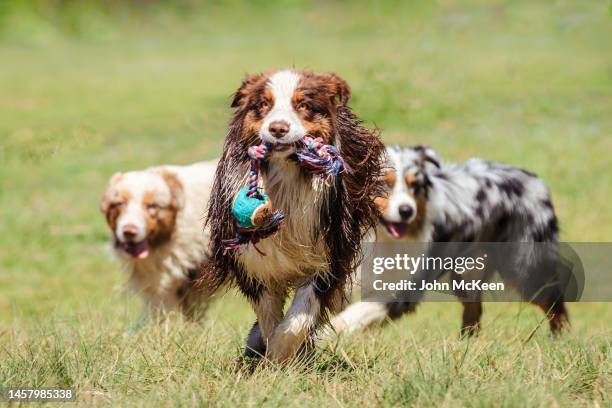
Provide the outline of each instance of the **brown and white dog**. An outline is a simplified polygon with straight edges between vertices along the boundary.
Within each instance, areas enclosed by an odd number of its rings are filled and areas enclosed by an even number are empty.
[[[211,161],[185,166],[163,166],[113,175],[101,201],[101,209],[111,230],[114,251],[125,267],[129,275],[129,286],[144,298],[148,311],[164,314],[178,309],[190,317],[195,317],[205,305],[207,298],[205,292],[194,287],[194,282],[200,277],[203,265],[208,259],[209,234],[204,228],[202,209],[206,206],[213,181],[216,163]]]
[[[247,77],[234,95],[232,105],[234,112],[217,172],[208,210],[207,224],[211,232],[211,248],[210,277],[218,286],[226,281],[234,281],[253,306],[257,321],[249,333],[245,355],[254,356],[265,355],[269,360],[280,363],[288,361],[309,344],[316,329],[326,321],[327,313],[342,302],[344,285],[360,259],[362,237],[376,222],[378,214],[373,200],[382,188],[380,176],[383,147],[376,132],[363,127],[347,105],[350,95],[349,85],[335,74],[318,74],[306,71],[282,70]],[[235,226],[231,211],[233,201],[239,191],[246,183],[249,169],[248,148],[263,141],[272,145],[272,155],[262,164],[260,182],[275,208],[282,210],[286,216],[284,224],[277,234],[260,241],[256,246],[268,255],[264,256],[251,245],[235,251],[224,251],[223,240],[234,238]],[[296,163],[295,146],[307,135],[321,138],[338,149],[346,165],[346,170],[335,178],[325,179],[309,174]],[[284,315],[283,308],[290,290],[296,290],[293,302]]]

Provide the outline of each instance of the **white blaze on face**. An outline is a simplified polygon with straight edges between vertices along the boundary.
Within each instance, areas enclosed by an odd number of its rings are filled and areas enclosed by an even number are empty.
[[[274,98],[273,105],[269,112],[265,115],[260,131],[260,136],[263,141],[271,143],[293,143],[299,141],[306,135],[306,131],[297,113],[294,108],[292,101],[293,96],[297,88],[300,78],[299,74],[289,70],[284,70],[273,74],[268,81],[267,88],[271,90]],[[288,125],[288,132],[280,138],[275,137],[270,131],[270,124],[281,121]]]
[[[117,220],[115,234],[118,240],[123,243],[128,241],[124,233],[127,227],[134,226],[138,234],[132,240],[138,243],[146,238],[146,224],[142,207],[142,200],[144,192],[144,188],[143,184],[139,182],[141,178],[134,175],[126,175],[119,188],[129,191],[129,200],[125,203],[122,211]]]
[[[406,171],[410,171],[406,167],[406,163],[416,163],[416,157],[412,158],[402,157],[401,153],[394,151],[391,149],[387,149],[387,157],[391,166],[396,170],[396,178],[395,183],[390,194],[387,209],[384,217],[386,221],[396,223],[410,223],[416,217],[417,211],[417,204],[413,196],[409,193],[409,189],[405,180]],[[408,218],[403,218],[400,214],[400,207],[407,206],[412,209],[412,215]]]
[[[171,200],[170,193],[166,185],[162,178],[158,175],[146,172],[136,172],[132,173],[126,173],[117,187],[117,191],[129,191],[129,198],[118,218],[115,233],[118,240],[124,244],[128,240],[125,235],[125,231],[133,228],[136,232],[136,236],[130,240],[133,242],[141,242],[147,238],[146,211],[144,200],[145,194],[153,192],[157,202],[165,202]]]

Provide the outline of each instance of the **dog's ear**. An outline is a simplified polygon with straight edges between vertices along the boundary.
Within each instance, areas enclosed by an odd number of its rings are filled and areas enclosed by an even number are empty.
[[[184,195],[183,186],[181,182],[178,178],[176,174],[170,171],[165,169],[161,169],[160,174],[168,186],[170,190],[171,194],[171,204],[174,209],[178,210],[184,207]]]
[[[416,148],[419,152],[423,161],[424,164],[428,162],[434,165],[435,167],[439,168],[441,167],[440,160],[437,154],[431,147],[422,145]]]
[[[330,94],[335,103],[340,104],[346,106],[351,96],[351,91],[349,86],[347,82],[336,74],[334,73],[323,74],[323,78],[327,85]]]
[[[123,174],[118,172],[111,177],[109,181],[106,189],[102,197],[100,204],[100,211],[105,214],[108,212],[111,202],[111,191],[114,185],[122,178]]]
[[[238,89],[234,94],[232,99],[231,108],[239,108],[245,106],[249,95],[252,94],[256,86],[260,83],[263,78],[263,74],[255,74],[253,75],[247,75],[243,80],[241,85]]]

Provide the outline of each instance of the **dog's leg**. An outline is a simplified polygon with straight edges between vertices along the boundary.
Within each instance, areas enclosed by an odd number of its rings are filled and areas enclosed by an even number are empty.
[[[462,302],[463,306],[463,311],[461,333],[461,337],[478,335],[481,327],[480,322],[483,308],[481,302]]]
[[[329,340],[340,334],[350,334],[387,321],[397,319],[407,313],[414,312],[418,303],[423,295],[420,292],[413,295],[405,301],[382,301],[378,299],[370,298],[366,298],[347,307],[339,314],[333,317],[330,321],[330,326],[324,330],[319,338],[323,340]],[[424,277],[419,277],[416,279],[424,279]]]
[[[454,293],[461,302],[463,306],[461,333],[461,338],[479,335],[481,327],[481,322],[480,324],[483,309],[481,299],[482,294],[478,291],[468,291],[461,289],[455,289]],[[455,282],[459,282],[465,278],[465,276],[452,273],[452,280]],[[488,270],[484,272],[483,279],[487,279]]]
[[[569,326],[569,320],[564,301],[564,291],[562,275],[560,276],[558,257],[555,243],[543,244],[535,248],[533,256],[519,258],[524,264],[518,267],[526,272],[522,276],[516,273],[512,275],[508,273],[513,281],[514,286],[518,287],[524,299],[541,308],[548,318],[551,332],[554,337],[560,333]]]
[[[268,343],[267,357],[272,361],[278,363],[285,363],[297,354],[300,350],[310,339],[317,325],[320,321],[322,308],[319,300],[315,293],[314,285],[311,283],[297,289],[293,302],[284,319],[276,328]]]
[[[568,314],[564,304],[563,300],[553,301],[547,300],[549,301],[542,301],[536,302],[536,305],[540,307],[544,312],[546,314],[549,321],[550,329],[553,336],[559,335],[567,326],[569,322]]]
[[[334,333],[338,334],[343,333],[349,334],[353,332],[357,331],[378,323],[382,323],[387,318],[388,314],[387,304],[383,302],[364,300],[351,305],[338,315],[333,317],[330,322],[333,333],[329,333],[329,338]]]
[[[569,327],[569,319],[564,300],[564,292],[562,274],[560,277],[555,256],[549,257],[542,256],[542,261],[537,264],[537,270],[534,266],[528,276],[526,285],[530,301],[540,307],[544,312],[549,320],[550,330],[553,336],[559,335],[565,329]],[[535,295],[528,292],[533,292],[536,287],[538,290]]]
[[[255,359],[260,358],[264,356],[266,351],[266,344],[264,341],[260,328],[259,323],[255,322],[248,334],[244,354],[245,357]]]
[[[252,301],[252,305],[256,315],[257,321],[251,329],[247,338],[247,342],[245,350],[245,356],[249,357],[254,357],[264,355],[271,336],[277,326],[283,317],[283,308],[286,295],[284,291],[276,293],[264,291],[256,301]]]
[[[335,299],[333,299],[330,303],[331,308],[330,312],[336,314],[340,313],[348,307],[351,303],[355,286],[359,284],[347,280],[342,290],[335,291],[334,295]]]

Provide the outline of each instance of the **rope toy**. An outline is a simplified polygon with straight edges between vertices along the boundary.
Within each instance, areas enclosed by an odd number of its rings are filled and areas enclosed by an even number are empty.
[[[236,235],[233,239],[223,240],[225,250],[234,250],[252,243],[255,248],[262,256],[267,255],[257,248],[256,244],[261,240],[275,234],[281,226],[285,216],[281,210],[274,210],[270,198],[258,187],[260,164],[273,151],[273,145],[266,143],[250,147],[247,152],[250,159],[250,168],[247,185],[240,190],[232,206],[232,211],[236,224]],[[324,144],[321,138],[314,138],[306,136],[296,151],[297,161],[299,165],[310,173],[316,175],[335,177],[345,170],[346,166],[337,149],[331,145]]]
[[[330,145],[324,144],[321,138],[313,138],[306,136],[303,141],[304,147],[296,151],[298,163],[310,173],[318,175],[324,174],[333,176],[337,176],[345,169],[346,165],[339,154],[338,150],[334,146]]]

